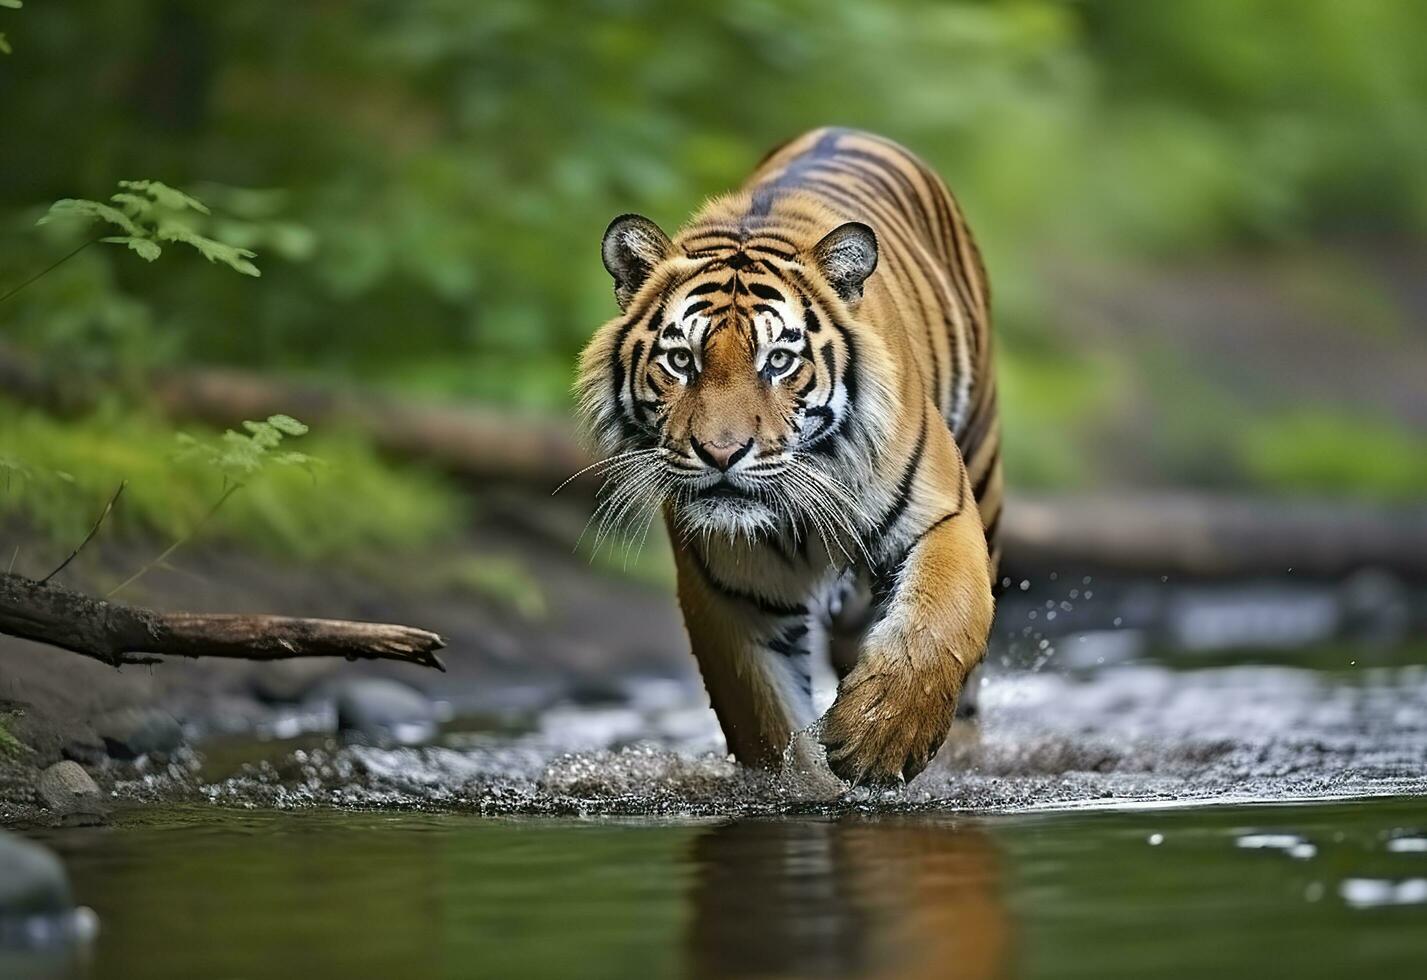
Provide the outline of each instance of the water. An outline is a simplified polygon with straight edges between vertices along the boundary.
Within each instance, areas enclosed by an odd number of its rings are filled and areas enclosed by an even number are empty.
[[[1037,671],[994,671],[981,690],[981,724],[962,727],[927,772],[899,792],[842,794],[820,777],[813,756],[778,778],[744,772],[719,754],[717,729],[697,692],[668,680],[630,682],[621,700],[451,723],[434,745],[408,748],[342,744],[323,734],[263,743],[209,744],[203,755],[136,770],[117,787],[122,809],[114,826],[43,832],[69,866],[78,900],[98,912],[102,932],[80,963],[46,964],[48,975],[110,977],[738,977],[1122,977],[1427,975],[1427,655],[1412,648],[1331,647],[1250,656],[1214,648],[1191,656],[1126,650],[1093,635],[1036,651]]]
[[[54,832],[47,838],[67,860],[79,899],[98,911],[103,931],[78,975],[121,977],[541,977],[784,976],[1125,977],[1423,975],[1427,951],[1427,854],[1398,852],[1387,845],[1427,817],[1418,797],[1349,802],[1011,814],[844,812],[828,815],[721,818],[492,818],[460,813],[348,812],[325,809],[240,813],[203,807],[171,807],[132,815],[115,827]],[[1317,853],[1301,858],[1276,847],[1244,847],[1244,839],[1274,835],[1312,842]]]

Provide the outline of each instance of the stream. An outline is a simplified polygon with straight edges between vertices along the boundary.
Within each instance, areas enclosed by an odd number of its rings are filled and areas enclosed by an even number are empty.
[[[631,679],[605,698],[514,713],[456,714],[421,745],[350,744],[321,731],[213,742],[161,765],[139,766],[117,785],[118,810],[109,825],[34,831],[65,860],[77,900],[97,912],[99,935],[83,949],[0,958],[0,976],[104,977],[739,977],[1122,977],[1427,975],[1427,648],[1414,641],[1337,640],[1234,648],[1202,638],[1198,640],[1090,630],[1053,639],[1016,631],[978,685],[979,721],[959,725],[929,770],[899,791],[842,793],[807,755],[778,777],[745,772],[722,755],[718,729],[698,689],[670,678]]]

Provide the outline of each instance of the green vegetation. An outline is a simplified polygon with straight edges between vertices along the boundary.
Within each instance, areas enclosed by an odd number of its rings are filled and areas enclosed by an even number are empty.
[[[78,419],[62,420],[0,400],[0,469],[11,460],[0,479],[0,514],[19,518],[60,542],[79,542],[119,483],[129,481],[121,505],[110,518],[110,534],[147,530],[164,539],[178,539],[191,531],[226,490],[223,468],[243,465],[235,459],[216,469],[210,457],[177,440],[170,425],[126,410],[104,409]],[[251,477],[206,523],[204,539],[244,541],[270,552],[310,559],[355,555],[374,549],[429,544],[457,523],[461,507],[454,489],[440,478],[409,467],[395,469],[381,462],[364,443],[332,434],[306,438],[310,456],[322,459],[321,467],[271,466]]]
[[[1391,422],[1347,411],[1335,412],[1317,409],[1267,417],[1249,423],[1236,437],[1237,461],[1249,479],[1264,486],[1329,496],[1342,496],[1345,487],[1374,498],[1407,502],[1420,501],[1427,484],[1427,436]]]
[[[196,198],[157,181],[143,180],[138,181],[120,180],[120,191],[110,196],[110,203],[68,198],[55,202],[39,223],[74,221],[87,225],[96,220],[109,224],[122,234],[101,237],[100,242],[124,245],[150,263],[162,254],[162,243],[181,243],[190,246],[211,262],[221,263],[245,275],[259,277],[261,272],[248,260],[256,256],[251,250],[226,244],[199,233],[195,226],[211,215],[210,209]]]
[[[1403,495],[1421,469],[1384,461],[1381,475],[1347,462],[1351,416],[1280,430],[1302,444],[1243,450],[1244,465],[1223,466],[1239,424],[1209,405],[1230,404],[1219,378],[1145,374],[1143,356],[1070,331],[1058,271],[1085,262],[1126,269],[1346,235],[1421,237],[1427,230],[1427,63],[1420,56],[1427,6],[1395,0],[1186,0],[1170,5],[1111,0],[691,2],[616,0],[581,8],[550,0],[386,0],[340,5],[76,0],[24,9],[25,42],[0,63],[7,165],[0,181],[0,295],[76,249],[83,250],[0,306],[0,341],[37,355],[80,388],[101,372],[126,393],[75,426],[34,417],[2,437],[34,466],[55,457],[84,490],[4,506],[68,535],[117,479],[130,478],[126,521],[166,534],[182,527],[213,488],[178,481],[180,500],[165,506],[172,444],[143,401],[146,371],[188,361],[357,379],[378,387],[566,412],[574,352],[613,308],[596,244],[611,215],[639,209],[672,228],[705,196],[735,185],[768,148],[804,129],[829,122],[876,129],[917,149],[950,180],[981,239],[995,286],[1008,469],[1015,486],[1055,488],[1143,476],[1116,441],[1117,417],[1142,409],[1127,394],[1136,375],[1173,433],[1151,450],[1165,480]],[[425,541],[454,516],[449,490],[429,476],[390,468],[350,441],[321,442],[343,475],[270,474],[214,525],[224,536],[268,535],[267,546],[313,555],[344,549],[339,520],[353,520],[352,545]],[[1389,337],[1405,321],[1375,280],[1328,257],[1287,273],[1302,302],[1339,311],[1345,326]],[[185,257],[147,264],[117,248],[83,247],[101,228],[104,239],[150,259],[174,242],[251,276],[261,253],[260,282]],[[87,456],[75,448],[102,429],[113,442]],[[1412,448],[1401,434],[1377,443],[1385,449]],[[1271,404],[1270,417],[1294,415],[1297,405]],[[163,178],[120,185],[132,173]]]

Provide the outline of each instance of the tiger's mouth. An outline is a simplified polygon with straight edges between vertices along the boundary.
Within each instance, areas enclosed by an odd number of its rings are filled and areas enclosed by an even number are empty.
[[[692,499],[698,500],[735,499],[739,500],[750,499],[752,495],[746,490],[725,479],[699,489],[692,495]]]

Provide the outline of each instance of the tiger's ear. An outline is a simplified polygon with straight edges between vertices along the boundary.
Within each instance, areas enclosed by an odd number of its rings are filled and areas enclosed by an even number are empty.
[[[616,299],[621,309],[625,309],[658,263],[668,256],[673,247],[671,241],[653,221],[636,214],[625,214],[614,219],[605,231],[602,243],[602,257],[605,268],[613,278]]]
[[[864,282],[877,267],[879,253],[876,235],[870,227],[860,222],[846,222],[827,234],[812,250],[812,256],[819,269],[832,287],[845,302],[854,304],[861,299]]]

